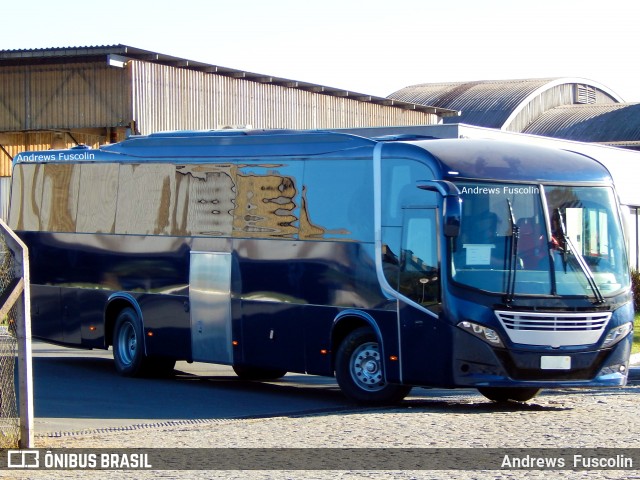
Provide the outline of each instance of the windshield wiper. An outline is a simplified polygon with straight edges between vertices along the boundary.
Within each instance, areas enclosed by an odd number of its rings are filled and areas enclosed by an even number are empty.
[[[513,302],[515,295],[515,289],[517,265],[517,254],[519,234],[519,227],[516,225],[514,212],[510,200],[508,198],[507,201],[511,233],[511,240],[509,243],[510,249],[508,262],[507,266],[508,270],[506,290],[506,294],[504,300],[507,305]]]
[[[600,304],[605,303],[605,300],[601,293],[593,274],[582,255],[576,247],[566,231],[565,225],[559,207],[556,211],[559,221],[560,229],[565,245],[565,255],[570,251],[576,260],[586,278],[589,285],[593,292],[596,299],[595,303]],[[566,270],[566,257],[562,259],[565,264],[565,272]]]

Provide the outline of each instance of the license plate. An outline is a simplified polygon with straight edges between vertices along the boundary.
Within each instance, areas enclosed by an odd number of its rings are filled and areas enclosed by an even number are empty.
[[[541,356],[541,361],[540,365],[542,370],[567,370],[571,369],[571,356]]]

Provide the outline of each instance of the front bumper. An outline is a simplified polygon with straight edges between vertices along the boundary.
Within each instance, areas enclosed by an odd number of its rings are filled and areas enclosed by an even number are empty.
[[[519,349],[494,348],[483,341],[466,332],[459,330],[454,333],[453,383],[459,387],[522,387],[555,388],[596,386],[607,387],[624,386],[627,381],[632,333],[610,348],[599,350],[568,348],[553,349],[542,347],[535,349],[530,347]],[[570,369],[554,369],[542,368],[542,357],[570,357]]]

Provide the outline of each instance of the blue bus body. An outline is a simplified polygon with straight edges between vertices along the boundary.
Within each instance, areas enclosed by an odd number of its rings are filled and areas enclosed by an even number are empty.
[[[78,348],[113,348],[117,369],[126,376],[171,369],[176,359],[227,364],[247,378],[272,378],[291,372],[335,376],[346,395],[355,401],[386,403],[402,399],[412,386],[474,387],[493,400],[527,400],[541,388],[625,385],[633,328],[632,298],[619,209],[610,175],[602,165],[580,154],[491,140],[434,140],[406,137],[372,139],[332,132],[258,131],[163,132],[93,149],[23,153],[15,157],[9,223],[30,248],[33,337]],[[479,232],[487,216],[492,238]]]

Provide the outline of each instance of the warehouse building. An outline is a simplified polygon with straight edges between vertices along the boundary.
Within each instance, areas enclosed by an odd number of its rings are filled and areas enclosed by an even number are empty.
[[[56,149],[82,144],[93,147],[122,140],[131,134],[145,134],[166,130],[235,128],[286,129],[338,128],[355,126],[426,125],[441,123],[443,118],[458,113],[452,110],[427,106],[208,64],[170,56],[122,45],[110,46],[0,51],[0,218],[6,218],[11,160],[20,151]]]
[[[541,79],[495,80],[442,83],[428,83],[408,86],[388,95],[391,99],[445,108],[460,110],[462,115],[453,119],[445,118],[443,123],[459,123],[508,131],[626,148],[640,150],[640,103],[625,103],[621,97],[605,86],[593,81],[581,78],[543,78]]]

